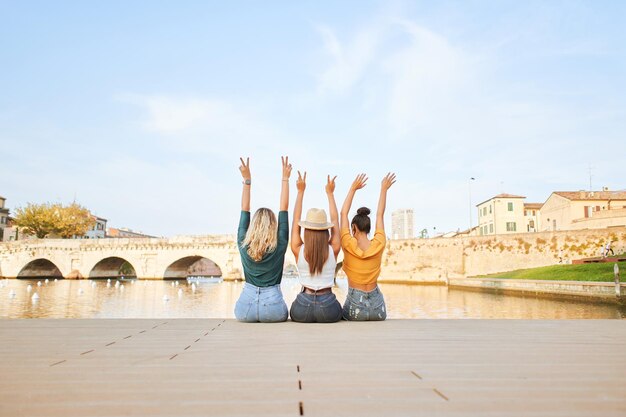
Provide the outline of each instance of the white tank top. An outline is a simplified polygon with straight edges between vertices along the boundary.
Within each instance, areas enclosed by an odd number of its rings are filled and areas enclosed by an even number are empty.
[[[332,246],[328,245],[329,255],[323,267],[320,275],[311,276],[309,265],[304,256],[304,245],[302,245],[298,256],[297,267],[299,274],[299,280],[302,286],[306,287],[313,290],[319,290],[332,287],[334,284],[334,280],[336,265],[336,260]]]

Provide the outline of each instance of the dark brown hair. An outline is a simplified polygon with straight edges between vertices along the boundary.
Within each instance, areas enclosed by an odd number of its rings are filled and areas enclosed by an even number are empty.
[[[370,211],[367,207],[362,207],[357,210],[357,214],[352,219],[351,225],[356,225],[357,229],[362,232],[369,234],[371,229],[371,223],[369,215]]]
[[[304,259],[308,262],[311,276],[320,275],[324,265],[329,256],[329,239],[330,235],[328,230],[318,230],[304,229]]]

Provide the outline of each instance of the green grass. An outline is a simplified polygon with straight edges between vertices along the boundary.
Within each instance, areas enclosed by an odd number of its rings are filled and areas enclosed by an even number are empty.
[[[517,279],[540,280],[586,281],[605,282],[614,282],[613,268],[615,263],[591,263],[589,264],[565,265],[558,265],[528,269],[523,269],[494,274],[478,276],[481,278],[496,278]],[[626,282],[626,262],[619,262],[618,265],[620,269],[620,282]]]

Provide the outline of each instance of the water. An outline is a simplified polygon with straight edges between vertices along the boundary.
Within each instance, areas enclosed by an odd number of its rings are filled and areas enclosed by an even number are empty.
[[[107,280],[48,280],[1,280],[0,291],[0,318],[233,318],[233,308],[242,288],[243,282],[196,283],[196,292],[192,291],[191,283],[181,280],[178,286],[172,285],[173,281],[121,281],[117,288],[113,279],[107,288]],[[516,296],[452,289],[442,286],[432,286],[381,284],[380,287],[385,296],[389,318],[447,318],[586,319],[626,318],[626,309],[613,305],[585,302],[560,301],[552,299]],[[288,307],[301,289],[296,279],[283,279],[282,288]],[[334,291],[342,304],[345,298],[347,283],[345,279],[340,279]],[[35,291],[40,298],[36,301],[32,301]],[[30,283],[32,289],[29,293],[26,288]],[[15,293],[14,299],[9,296],[11,292]],[[164,302],[164,296],[170,300]]]

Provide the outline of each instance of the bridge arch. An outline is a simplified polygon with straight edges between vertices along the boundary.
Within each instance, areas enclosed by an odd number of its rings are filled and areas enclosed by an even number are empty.
[[[63,279],[64,277],[59,267],[51,261],[45,258],[39,258],[29,262],[21,268],[16,278],[52,278]]]
[[[136,269],[131,263],[122,257],[112,256],[101,259],[89,270],[89,279],[108,278],[129,277],[133,278],[137,277]]]
[[[201,276],[205,277],[212,276],[222,276],[223,274],[222,270],[219,265],[210,259],[199,255],[192,256],[185,256],[169,264],[163,274],[163,279],[185,279],[191,276]]]

